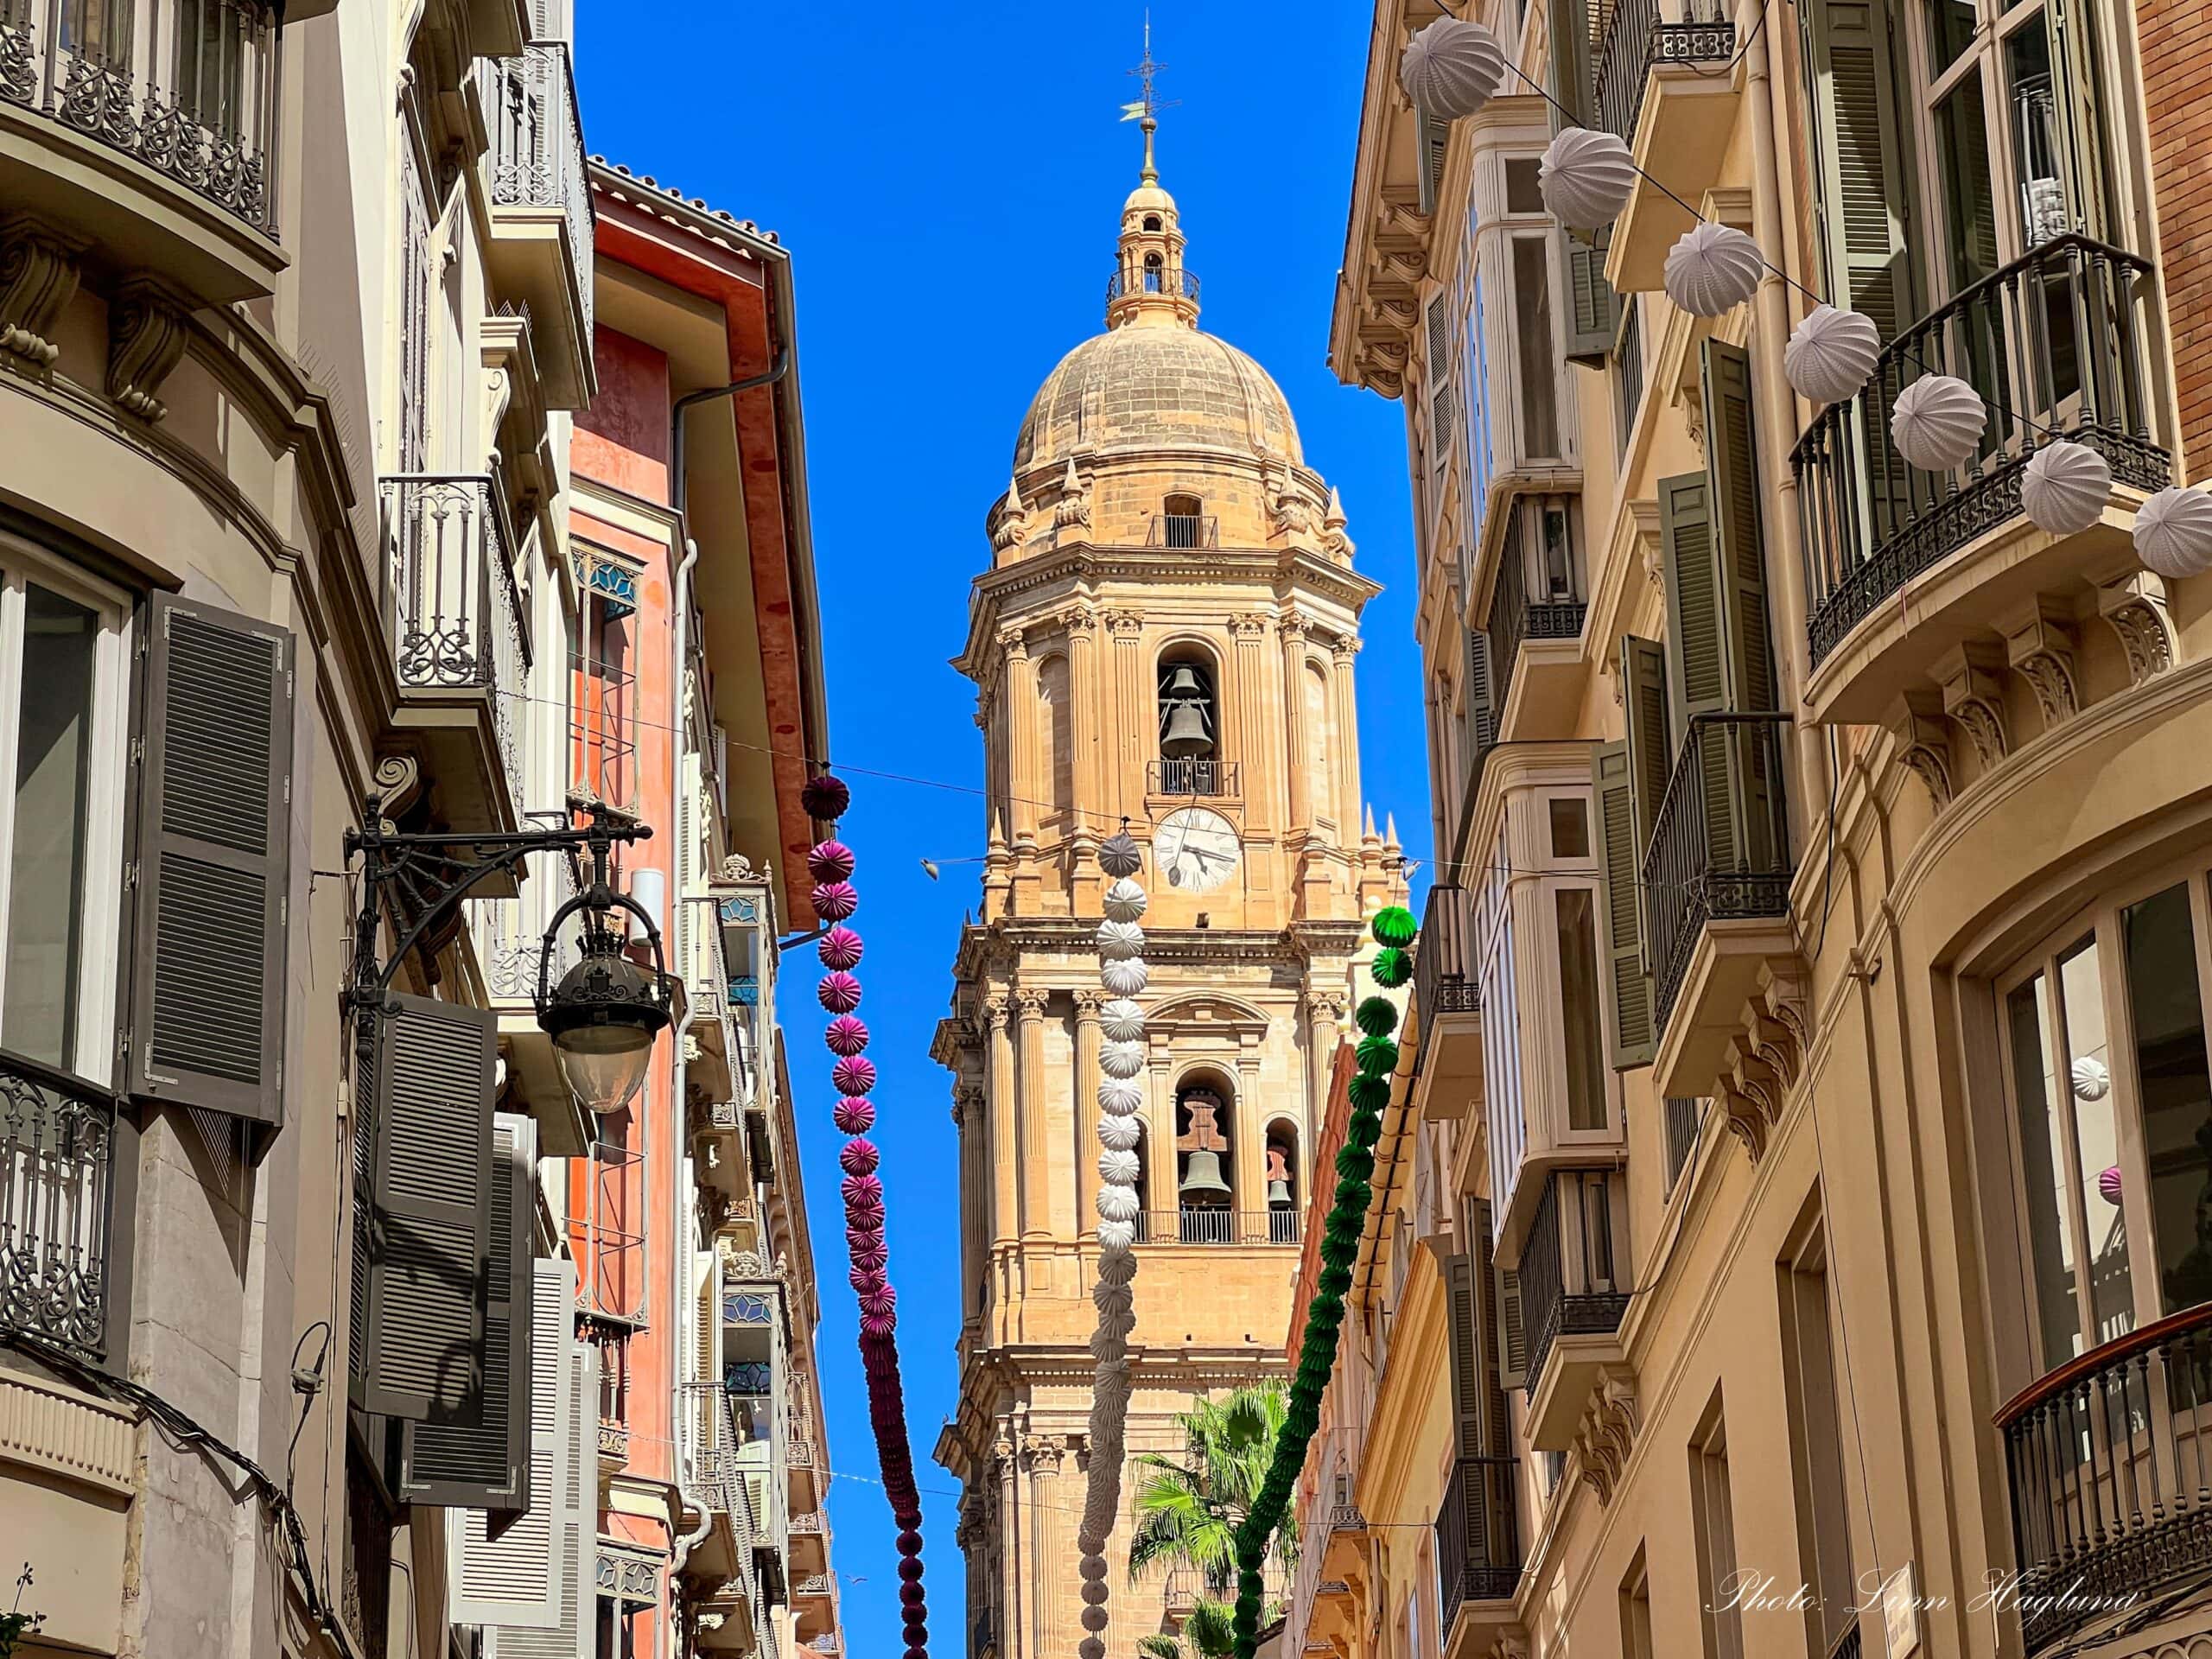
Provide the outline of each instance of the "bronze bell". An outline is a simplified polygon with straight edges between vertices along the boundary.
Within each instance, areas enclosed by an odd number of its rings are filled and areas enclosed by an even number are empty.
[[[1221,1173],[1218,1154],[1212,1150],[1202,1149],[1190,1153],[1179,1195],[1185,1206],[1197,1206],[1216,1203],[1225,1205],[1231,1196],[1231,1190]]]
[[[1170,709],[1161,737],[1161,753],[1164,759],[1175,760],[1203,757],[1211,752],[1212,742],[1202,702],[1194,701],[1178,702]]]
[[[1287,1179],[1278,1177],[1268,1181],[1268,1202],[1272,1206],[1289,1206],[1293,1201]]]
[[[1179,664],[1173,668],[1160,695],[1165,698],[1187,698],[1203,702],[1207,696],[1205,687],[1192,667],[1188,664]]]

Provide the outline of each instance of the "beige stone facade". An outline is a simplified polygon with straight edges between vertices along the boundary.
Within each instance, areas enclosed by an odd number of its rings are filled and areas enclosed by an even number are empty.
[[[2211,1182],[2212,824],[2203,812],[2208,581],[2144,569],[2129,534],[2150,492],[2203,475],[2186,354],[2202,296],[2168,286],[2161,245],[2202,175],[2144,88],[2188,9],[1849,6],[1475,7],[1523,73],[1482,113],[1448,127],[1409,110],[1394,83],[1399,51],[1433,7],[1377,6],[1334,350],[1339,373],[1407,404],[1443,869],[1425,911],[1411,1032],[1377,1159],[1377,1205],[1301,1510],[1313,1566],[1294,1597],[1291,1643],[1344,1656],[2164,1656],[2197,1652],[2212,1630],[2212,1561],[2199,1457],[2211,1312],[2202,1219]],[[1650,175],[1594,248],[1550,220],[1535,169],[1569,118],[1620,135]],[[1770,267],[1751,302],[1705,320],[1669,302],[1661,266],[1688,219],[1667,193],[1753,235]],[[1816,296],[1875,317],[1885,344],[1873,391],[1823,409],[1791,391],[1782,349]],[[1891,445],[1885,399],[1931,369],[1967,379],[1988,403],[1984,448],[1955,474],[1910,469]],[[2075,535],[2038,529],[2020,505],[2029,454],[2062,438],[2096,449],[2115,477],[2099,522]]]
[[[1211,1392],[1278,1374],[1319,1095],[1336,1046],[1361,918],[1394,889],[1400,857],[1362,814],[1353,695],[1359,611],[1376,588],[1354,569],[1342,507],[1303,459],[1294,420],[1274,382],[1248,357],[1201,331],[1175,204],[1148,168],[1125,206],[1106,332],[1076,347],[1046,380],[1016,440],[1012,484],[988,516],[993,560],[977,583],[960,668],[976,682],[990,796],[982,915],[963,932],[937,1056],[953,1073],[962,1153],[962,1398],[936,1453],[962,1483],[960,1542],[969,1562],[970,1651],[1036,1659],[1071,1653],[1080,1638],[1074,1547],[1090,1397],[1099,1027],[1099,842],[1125,823],[1147,849],[1147,1072],[1129,1447],[1180,1453],[1172,1414]],[[1114,1642],[1175,1625],[1187,1585],[1122,1586],[1116,1573]],[[1200,1156],[1219,1166],[1218,1185],[1192,1183]],[[1126,1559],[1126,1520],[1107,1553]]]

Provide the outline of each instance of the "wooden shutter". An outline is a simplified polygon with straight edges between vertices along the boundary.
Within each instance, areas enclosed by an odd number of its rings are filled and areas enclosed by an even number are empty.
[[[1468,629],[1467,698],[1468,726],[1472,742],[1472,755],[1478,758],[1497,744],[1497,713],[1491,668],[1490,642],[1484,630]]]
[[[281,1125],[294,683],[294,635],[286,628],[162,592],[149,601],[138,767],[136,855],[127,874],[134,892],[126,1082],[132,1095],[211,1109],[272,1125]]]
[[[498,1020],[491,1011],[397,993],[381,1026],[376,1065],[365,1352],[360,1357],[363,1408],[380,1414],[431,1423],[474,1425],[482,1413],[484,1315],[488,1271],[492,1103]]]
[[[1664,798],[1675,755],[1673,730],[1669,720],[1668,664],[1664,648],[1656,641],[1625,634],[1621,639],[1620,670],[1626,716],[1628,779],[1633,810],[1634,850],[1638,869],[1649,848],[1660,806]]]
[[[1691,716],[1727,708],[1728,691],[1721,639],[1719,582],[1715,564],[1707,474],[1699,473],[1660,479],[1656,486],[1661,514],[1663,575],[1668,611],[1669,702],[1676,748]]]
[[[1435,120],[1416,106],[1416,141],[1419,167],[1418,204],[1422,215],[1433,215],[1438,210],[1447,157],[1451,127],[1449,123]]]
[[[1426,309],[1427,388],[1429,402],[1429,461],[1432,472],[1441,474],[1448,463],[1455,428],[1455,397],[1452,375],[1453,359],[1451,345],[1451,296],[1448,289],[1440,291],[1429,299]]]
[[[1598,747],[1592,755],[1592,795],[1600,828],[1605,1002],[1608,1015],[1611,1063],[1617,1071],[1649,1065],[1656,1051],[1653,987],[1644,966],[1639,887],[1644,842],[1637,832],[1629,745],[1624,741]]]
[[[1553,76],[1554,97],[1567,113],[1563,116],[1554,110],[1554,126],[1591,126],[1593,99],[1593,82],[1591,67],[1589,15],[1586,0],[1550,0],[1548,14]]]
[[[489,1183],[489,1245],[483,1340],[483,1409],[475,1426],[407,1424],[403,1433],[398,1496],[403,1502],[512,1516],[530,1510],[533,1272],[532,1233],[537,1124],[526,1116],[499,1113],[493,1116]]]
[[[1707,454],[1728,707],[1738,711],[1771,711],[1779,706],[1775,661],[1769,635],[1767,590],[1761,522],[1762,509],[1748,353],[1745,349],[1710,337],[1704,342],[1701,365],[1702,392],[1707,416]]]
[[[550,1630],[556,1627],[568,1558],[556,1552],[553,1541],[563,1524],[584,1438],[570,1418],[571,1398],[565,1375],[575,1325],[575,1264],[564,1260],[539,1260],[528,1264],[532,1287],[527,1367],[528,1498],[524,1510],[497,1537],[489,1536],[486,1515],[480,1510],[453,1510],[448,1519],[450,1573],[449,1614],[455,1624]]]
[[[1528,1377],[1528,1353],[1517,1271],[1494,1263],[1498,1328],[1497,1358],[1499,1384],[1503,1390],[1526,1387]]]
[[[1474,1263],[1470,1255],[1454,1254],[1444,1263],[1449,1319],[1449,1371],[1454,1419],[1456,1454],[1460,1457],[1482,1456],[1488,1395],[1481,1363]]]
[[[551,1617],[540,1624],[496,1625],[485,1628],[482,1659],[593,1659],[595,1651],[596,1439],[596,1354],[589,1344],[576,1338],[571,1320],[562,1347],[559,1390],[565,1415],[561,1482],[550,1530],[554,1585],[546,1604]]]
[[[1888,10],[1879,0],[1807,0],[1798,8],[1807,67],[1808,137],[1815,152],[1815,225],[1832,303],[1872,316],[1886,342],[1918,313],[1914,309],[1910,246],[1909,123],[1897,95],[1897,68]]]
[[[1568,317],[1563,354],[1569,361],[1600,367],[1615,346],[1619,319],[1619,301],[1604,274],[1611,228],[1600,232],[1595,245],[1585,242],[1564,226],[1556,232],[1567,290]]]

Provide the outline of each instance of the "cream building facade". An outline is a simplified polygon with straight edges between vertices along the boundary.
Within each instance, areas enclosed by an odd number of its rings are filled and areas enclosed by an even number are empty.
[[[1518,69],[1484,111],[1446,128],[1409,107],[1395,82],[1399,54],[1434,5],[1383,0],[1376,12],[1332,356],[1340,376],[1404,402],[1414,480],[1440,872],[1426,908],[1414,995],[1339,1369],[1304,1488],[1308,1557],[1287,1634],[1306,1650],[1402,1659],[1493,1656],[2184,1656],[2212,1644],[2212,1567],[2200,1474],[2211,1326],[2202,1218],[2212,1173],[2212,1059],[2206,1045],[2212,831],[2203,805],[2209,577],[2163,580],[2137,562],[2129,531],[2149,492],[2202,477],[2212,447],[2191,341],[2202,308],[2196,122],[2172,97],[2174,54],[2201,42],[2201,14],[2162,5],[1474,5]],[[1614,131],[1649,175],[1594,247],[1548,219],[1535,168],[1567,122]],[[1752,234],[1770,265],[1751,302],[1711,321],[1677,310],[1662,289],[1664,256],[1690,221],[1679,202]],[[1815,296],[1874,317],[1886,343],[1870,391],[1823,409],[1791,391],[1782,349]],[[1965,378],[1990,406],[1980,452],[1954,474],[1909,468],[1890,442],[1888,403],[1929,369]],[[2098,449],[2115,478],[2098,522],[2070,536],[2037,528],[2019,499],[2028,455],[2058,436]]]
[[[962,1483],[959,1541],[968,1562],[969,1651],[1038,1659],[1070,1653],[1080,1637],[1074,1544],[1090,1397],[1099,1024],[1097,847],[1125,822],[1147,851],[1147,1073],[1129,1448],[1181,1453],[1173,1414],[1213,1392],[1279,1374],[1319,1094],[1336,1047],[1361,919],[1395,887],[1399,857],[1361,814],[1354,694],[1358,613],[1376,588],[1355,569],[1342,506],[1306,460],[1282,394],[1252,359],[1201,330],[1175,200],[1157,182],[1148,134],[1144,178],[1124,204],[1103,333],[1075,347],[1046,380],[1016,437],[1011,484],[987,518],[993,558],[976,584],[960,669],[976,682],[990,801],[982,916],[963,931],[936,1055],[952,1071],[961,1141],[962,1394],[936,1454]],[[1176,1625],[1192,1586],[1181,1581],[1113,1587],[1116,1640]],[[1126,1560],[1127,1516],[1107,1551]]]

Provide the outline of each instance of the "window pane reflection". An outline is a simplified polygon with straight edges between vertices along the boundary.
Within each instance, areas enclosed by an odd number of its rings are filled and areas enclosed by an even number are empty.
[[[2212,1300],[2212,1075],[2208,1075],[2204,1025],[2188,890],[2178,885],[2127,909],[2123,915],[2129,994],[2148,1167],[2152,1227],[2160,1275],[2163,1308],[2167,1313]]]
[[[2058,972],[2061,1011],[2075,1133],[2075,1163],[2081,1188],[2094,1343],[2107,1341],[2134,1327],[2132,1282],[2119,1174],[2120,1158],[2098,950],[2094,938],[2082,942],[2060,959]]]
[[[33,584],[25,588],[18,757],[16,767],[4,1010],[0,1008],[0,1043],[36,1058],[66,1067],[74,1047],[79,973],[94,669],[99,629],[97,613]]]
[[[2010,994],[2007,1013],[2037,1306],[2041,1335],[2043,1367],[2047,1370],[2082,1351],[2075,1255],[2067,1212],[2067,1178],[2058,1153],[2066,1132],[2061,1103],[2054,1091],[2044,1010],[2045,980],[2040,973]]]

